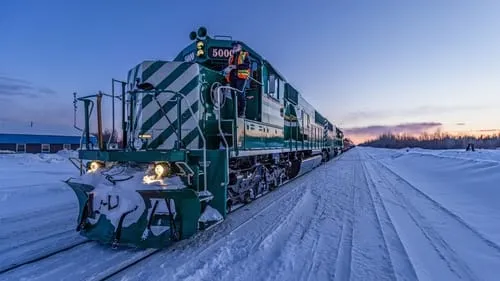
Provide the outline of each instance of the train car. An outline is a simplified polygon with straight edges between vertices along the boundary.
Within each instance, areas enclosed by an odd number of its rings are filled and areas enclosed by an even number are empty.
[[[343,145],[343,152],[345,152],[354,147],[355,147],[354,143],[349,139],[348,138],[344,138]]]
[[[65,181],[76,193],[80,207],[76,230],[89,239],[113,245],[129,245],[142,248],[163,248],[178,240],[187,238],[224,220],[230,212],[289,181],[311,170],[341,153],[343,145],[343,134],[334,124],[322,115],[265,58],[241,41],[244,50],[250,53],[251,71],[245,91],[247,101],[244,118],[238,118],[236,89],[229,87],[221,70],[225,68],[232,53],[231,43],[235,41],[230,37],[208,36],[206,28],[202,27],[189,35],[192,42],[171,61],[149,60],[141,62],[129,70],[126,81],[113,80],[112,94],[98,94],[74,99],[83,103],[85,125],[82,139],[89,139],[91,125],[97,122],[98,148],[84,142],[78,156],[82,165],[82,176]],[[112,148],[104,142],[102,132],[102,98],[113,98],[113,118],[115,100],[121,100],[122,141],[120,148]],[[121,84],[121,93],[115,93],[115,84]],[[98,119],[92,119],[94,110]]]

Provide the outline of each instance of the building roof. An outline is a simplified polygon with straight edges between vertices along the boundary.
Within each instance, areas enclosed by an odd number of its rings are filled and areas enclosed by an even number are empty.
[[[71,126],[59,125],[44,124],[39,122],[14,122],[0,121],[0,135],[28,135],[51,136],[75,136],[82,137],[82,132]]]
[[[39,135],[35,135],[13,134],[0,134],[0,144],[80,144],[82,139],[83,138],[76,136],[61,136]],[[95,144],[95,139],[91,137],[91,142]]]

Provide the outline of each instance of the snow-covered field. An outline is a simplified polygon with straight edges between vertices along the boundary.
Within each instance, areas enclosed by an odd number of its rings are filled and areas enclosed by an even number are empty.
[[[411,149],[392,150],[356,147],[345,154],[233,213],[225,222],[191,239],[159,252],[112,276],[110,280],[499,280],[500,270],[500,151],[479,150],[475,152]],[[78,207],[76,197],[62,181],[79,173],[66,159],[66,155],[0,155],[0,273],[16,264],[62,249],[67,250],[0,274],[0,280],[99,280],[145,256],[152,251],[113,249],[93,242],[88,243],[74,231]]]

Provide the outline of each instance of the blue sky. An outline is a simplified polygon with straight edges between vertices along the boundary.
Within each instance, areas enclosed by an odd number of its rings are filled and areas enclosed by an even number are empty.
[[[322,113],[353,135],[374,134],[391,128],[417,133],[423,130],[440,128],[444,131],[470,131],[498,129],[500,118],[497,109],[500,105],[500,2],[488,1],[271,1],[0,1],[0,29],[2,33],[0,45],[0,120],[30,120],[72,125],[72,93],[91,94],[99,90],[110,92],[111,78],[125,79],[128,69],[145,59],[171,59],[189,43],[188,33],[203,24],[211,34],[226,34],[245,42],[269,59],[301,92]],[[43,121],[39,115],[48,112]]]

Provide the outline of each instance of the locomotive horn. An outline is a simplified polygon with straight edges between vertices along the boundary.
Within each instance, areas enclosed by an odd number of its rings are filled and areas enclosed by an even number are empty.
[[[204,37],[207,35],[207,29],[204,27],[200,27],[198,30],[198,36],[203,38]]]
[[[197,35],[195,31],[192,31],[189,36],[190,40],[195,40],[197,37]]]

